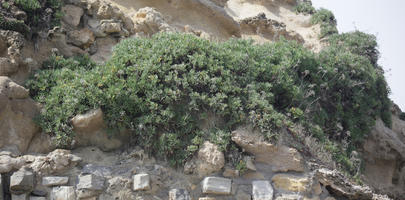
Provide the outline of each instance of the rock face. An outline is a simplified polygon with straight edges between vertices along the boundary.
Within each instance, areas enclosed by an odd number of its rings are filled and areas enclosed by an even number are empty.
[[[271,166],[274,172],[285,172],[290,171],[303,172],[304,168],[303,159],[299,152],[295,149],[284,146],[277,146],[264,141],[264,138],[260,134],[253,131],[248,128],[240,128],[232,132],[232,141],[233,141],[247,152],[253,154],[256,158],[256,162],[266,163]]]
[[[133,176],[133,190],[136,191],[143,190],[147,190],[151,189],[150,176],[149,174],[138,174]]]
[[[211,174],[211,173],[220,171],[224,166],[225,162],[225,158],[223,153],[219,150],[218,146],[207,141],[202,145],[198,153],[197,167],[198,173],[201,176],[205,176]]]
[[[284,174],[278,174],[274,176],[273,175],[272,181],[275,187],[280,190],[292,192],[300,192],[300,193],[308,191],[310,182],[309,178],[290,175]]]
[[[39,131],[39,127],[31,120],[39,113],[39,109],[37,105],[29,96],[28,90],[14,82],[9,77],[0,76],[0,137],[2,138],[0,141],[0,148],[16,148],[20,152],[26,152],[32,139]]]
[[[77,6],[71,5],[68,4],[62,8],[62,12],[64,13],[62,20],[66,23],[72,26],[76,26],[75,27],[79,25],[82,15],[83,17],[84,12],[83,8]]]
[[[69,177],[63,177],[53,176],[49,176],[47,177],[43,177],[42,180],[42,185],[47,186],[59,186],[66,185],[68,183],[69,179]]]
[[[76,200],[76,194],[74,188],[75,187],[69,186],[61,186],[59,187],[54,187],[51,194],[51,200]]]
[[[173,189],[169,191],[169,200],[191,200],[190,196],[187,190],[183,189]]]
[[[203,180],[202,185],[202,190],[204,194],[215,194],[226,195],[231,193],[232,182],[231,179],[216,177],[207,177]]]
[[[253,181],[252,184],[252,194],[253,200],[272,200],[273,198],[273,189],[269,181]]]
[[[72,154],[69,150],[65,150],[57,149],[45,156],[29,157],[24,157],[25,160],[29,160],[29,162],[28,167],[32,169],[36,173],[40,175],[46,175],[64,172],[65,171],[77,165],[81,160],[81,158],[77,156]]]

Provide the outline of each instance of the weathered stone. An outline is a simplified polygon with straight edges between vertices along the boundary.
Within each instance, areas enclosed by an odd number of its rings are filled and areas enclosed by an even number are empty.
[[[113,20],[102,20],[100,23],[100,29],[101,31],[109,34],[112,33],[118,33],[122,31],[121,23]]]
[[[151,189],[150,182],[150,175],[148,174],[137,174],[133,176],[133,189],[134,191],[145,190],[149,190]]]
[[[252,160],[252,159],[249,155],[248,157],[244,157],[246,158],[244,159],[246,163],[246,168],[249,170],[256,171],[256,167]]]
[[[69,179],[69,177],[62,177],[54,176],[51,176],[47,177],[43,177],[42,180],[42,185],[47,186],[59,186],[66,185],[68,183]]]
[[[69,40],[70,38],[69,42],[76,46],[81,47],[79,48],[85,49],[89,48],[95,41],[95,37],[93,33],[90,29],[86,28],[84,28],[80,30],[74,30],[69,32],[68,34]]]
[[[135,14],[133,18],[134,24],[134,28],[135,32],[139,33],[143,33],[145,35],[152,35],[158,32],[163,31],[171,31],[172,29],[165,20],[162,14],[157,11],[153,8],[149,7],[145,7],[138,10]]]
[[[212,197],[200,197],[199,200],[216,200],[216,198]]]
[[[108,4],[104,2],[101,2],[97,11],[97,14],[98,18],[103,19],[108,19],[112,17],[113,11],[112,7]]]
[[[227,195],[231,194],[232,183],[231,179],[216,177],[205,177],[202,183],[202,190],[204,194],[222,194]]]
[[[202,145],[198,153],[197,167],[198,173],[200,177],[212,174],[212,173],[220,171],[224,166],[225,162],[224,154],[220,151],[218,146],[207,141]]]
[[[51,196],[51,200],[76,200],[76,194],[73,186],[61,186],[57,187],[54,187],[52,190]]]
[[[97,176],[93,174],[90,174],[86,175],[80,175],[79,178],[79,182],[76,187],[78,188],[76,189],[83,189],[95,191],[100,191],[104,189],[104,186],[105,178],[100,176]]]
[[[289,191],[294,192],[304,192],[308,191],[310,181],[308,177],[304,177],[291,175],[287,174],[278,174],[274,176],[273,176],[272,180],[275,187],[279,190]]]
[[[9,58],[1,57],[0,58],[0,76],[8,76],[17,72],[18,70],[18,65],[12,62]]]
[[[246,151],[254,155],[255,155],[255,161],[265,163],[271,166],[273,171],[278,172],[282,172],[293,171],[302,172],[304,171],[303,158],[296,149],[291,148],[284,146],[277,146],[272,144],[265,141],[262,135],[254,131],[248,127],[243,127],[245,128],[240,128],[232,132],[232,140]]]
[[[337,200],[333,197],[328,197],[323,200]]]
[[[223,173],[224,178],[225,177],[229,177],[232,178],[239,177],[239,170],[233,169],[234,168],[225,167],[225,169]]]
[[[11,200],[29,200],[29,198],[27,197],[30,197],[26,194],[12,194],[11,196]]]
[[[276,197],[276,199],[274,200],[303,200],[303,197],[301,195],[293,194],[281,194],[280,196]]]
[[[183,189],[173,189],[169,191],[169,200],[191,200],[190,196],[187,190]]]
[[[25,164],[25,160],[20,157],[18,158],[14,158],[8,155],[0,155],[0,173],[7,173],[20,168]]]
[[[13,194],[17,194],[17,195],[31,192],[33,190],[34,184],[34,173],[23,168],[18,171],[13,173],[10,179],[10,192]]]
[[[255,200],[272,200],[273,198],[273,188],[271,185],[269,181],[252,181],[252,199]]]
[[[32,160],[30,165],[29,166],[35,173],[44,176],[51,174],[60,173],[65,171],[77,165],[82,159],[79,157],[74,155],[68,150],[67,150],[58,149],[53,151],[46,156],[37,156]]]
[[[32,196],[30,196],[29,200],[47,200],[46,197]]]
[[[63,21],[70,25],[74,26],[78,26],[81,18],[84,13],[84,10],[80,7],[72,5],[65,5],[67,6],[63,6],[62,11],[64,14],[62,20],[63,18]]]
[[[235,197],[236,199],[237,200],[252,200],[252,196],[246,192],[241,190],[238,190]]]

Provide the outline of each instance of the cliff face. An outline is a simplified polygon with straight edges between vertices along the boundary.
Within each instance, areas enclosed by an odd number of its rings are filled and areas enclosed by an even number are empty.
[[[312,24],[310,15],[297,14],[292,8],[298,3],[293,0],[68,0],[64,4],[61,27],[39,31],[31,41],[18,32],[0,30],[0,119],[0,199],[40,199],[168,199],[172,200],[189,199],[247,199],[311,199],[315,200],[350,199],[390,199],[377,193],[387,194],[396,199],[405,199],[405,122],[397,117],[398,110],[393,114],[393,129],[386,128],[380,120],[364,143],[363,150],[364,164],[364,183],[371,186],[357,186],[336,170],[328,169],[308,154],[305,149],[292,148],[287,138],[279,144],[271,144],[248,127],[242,127],[232,132],[232,140],[243,152],[244,166],[232,167],[225,158],[232,158],[232,152],[226,155],[214,144],[207,141],[184,167],[179,169],[171,168],[164,160],[157,160],[140,149],[126,146],[128,140],[124,132],[114,136],[108,136],[104,123],[102,110],[96,109],[71,118],[76,134],[72,151],[55,149],[52,139],[35,124],[33,119],[42,107],[30,99],[28,90],[21,86],[30,74],[40,66],[51,54],[69,56],[88,54],[96,62],[105,62],[111,55],[113,46],[123,39],[133,37],[147,37],[159,32],[184,32],[215,41],[222,41],[232,38],[252,39],[257,43],[277,41],[282,37],[289,40],[294,40],[317,53],[327,43],[320,41],[321,26]]]

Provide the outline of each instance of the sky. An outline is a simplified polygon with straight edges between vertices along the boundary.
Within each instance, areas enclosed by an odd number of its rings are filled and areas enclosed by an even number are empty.
[[[313,6],[317,8],[323,7],[332,11],[337,19],[339,32],[348,32],[358,30],[376,35],[378,40],[380,55],[379,64],[384,68],[387,81],[391,89],[391,98],[405,113],[405,9],[405,0],[312,0]]]

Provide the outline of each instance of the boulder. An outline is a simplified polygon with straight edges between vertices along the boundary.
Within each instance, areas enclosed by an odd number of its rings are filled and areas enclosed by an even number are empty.
[[[42,185],[45,186],[59,186],[66,185],[68,183],[69,179],[69,177],[63,177],[53,176],[49,176],[47,177],[43,177],[42,180]]]
[[[304,177],[287,174],[278,174],[274,176],[273,176],[272,180],[274,187],[280,190],[291,192],[299,192],[301,193],[306,192],[309,190],[310,180],[308,177]]]
[[[95,37],[93,33],[90,29],[86,28],[82,28],[84,29],[70,31],[68,34],[69,40],[70,38],[69,42],[76,46],[81,47],[79,48],[85,49],[89,48],[95,41]]]
[[[0,174],[3,173],[8,173],[14,170],[18,170],[19,169],[25,164],[25,160],[20,157],[16,158],[14,158],[9,155],[0,155]]]
[[[145,7],[140,9],[136,12],[132,18],[132,19],[134,23],[134,31],[137,33],[142,33],[145,35],[149,35],[149,36],[161,31],[172,31],[172,29],[168,24],[163,17],[164,16],[153,8],[149,7]]]
[[[231,194],[232,182],[232,180],[231,179],[216,177],[205,177],[202,183],[202,192],[205,194],[210,194],[227,195]]]
[[[253,181],[252,184],[252,199],[255,200],[272,200],[273,198],[273,188],[270,183],[269,181]]]
[[[191,198],[187,190],[183,189],[173,189],[169,191],[169,200],[191,200]]]
[[[62,11],[64,14],[62,20],[66,23],[70,25],[75,27],[79,25],[80,24],[80,20],[84,12],[83,8],[77,6],[71,5],[66,5],[62,7]]]
[[[149,190],[151,189],[150,176],[149,174],[137,174],[133,176],[133,190],[136,191],[145,190]]]
[[[201,177],[212,174],[212,173],[220,171],[224,166],[225,162],[225,158],[223,153],[220,151],[218,146],[207,141],[202,145],[198,153],[197,168],[199,176]]]
[[[14,172],[10,178],[10,191],[12,194],[16,194],[18,195],[31,192],[33,190],[34,186],[34,173],[24,168],[22,168],[18,171]]]
[[[87,112],[88,113],[78,115],[73,117],[71,121],[75,132],[75,139],[77,147],[84,146],[95,146],[99,148],[104,151],[108,151],[116,149],[120,147],[124,143],[121,141],[125,141],[124,134],[118,133],[112,137],[109,136],[106,131],[106,126],[103,119],[103,113],[101,109],[95,109]]]
[[[121,32],[122,28],[121,22],[120,22],[113,20],[101,20],[100,25],[100,30],[105,33],[108,34],[115,33],[119,33]]]
[[[51,200],[76,200],[76,194],[73,186],[62,186],[58,187],[54,187],[52,190],[50,197]]]
[[[72,168],[78,164],[82,159],[79,157],[74,155],[68,150],[57,149],[45,156],[37,156],[33,158],[33,159],[28,166],[37,174],[43,176],[45,176],[51,174],[55,174],[64,172]]]
[[[100,5],[99,6],[96,14],[98,18],[103,19],[110,19],[112,17],[113,13],[113,9],[110,5],[105,2],[100,2]]]
[[[303,158],[299,152],[296,149],[284,146],[277,146],[267,142],[264,140],[263,136],[258,133],[247,127],[243,127],[245,128],[240,128],[232,132],[232,140],[239,146],[247,152],[253,154],[256,162],[264,163],[270,165],[274,172],[285,172],[289,171],[302,172],[304,171],[304,167]]]
[[[28,97],[28,90],[14,82],[9,77],[0,76],[0,139],[0,148],[17,148],[19,152],[24,153],[26,152],[32,139],[39,131],[39,127],[34,123],[33,118],[39,114],[39,107],[32,99]]]

